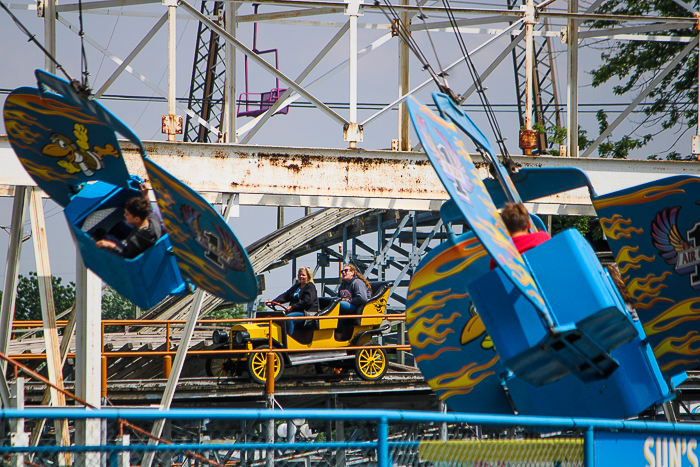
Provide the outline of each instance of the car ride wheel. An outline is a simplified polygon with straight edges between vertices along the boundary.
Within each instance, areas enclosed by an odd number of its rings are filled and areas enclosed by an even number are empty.
[[[231,375],[231,369],[233,365],[231,360],[226,358],[210,358],[206,360],[205,368],[207,376],[214,377],[222,377]]]
[[[267,366],[267,352],[260,352],[249,354],[248,361],[248,371],[250,376],[253,381],[259,384],[266,384]],[[284,370],[284,362],[279,353],[274,353],[274,381],[279,380]],[[267,349],[268,346],[257,348],[260,350]]]
[[[356,352],[355,364],[356,372],[363,380],[370,381],[376,381],[382,378],[385,374],[388,368],[387,357],[385,351],[382,349],[362,349]]]

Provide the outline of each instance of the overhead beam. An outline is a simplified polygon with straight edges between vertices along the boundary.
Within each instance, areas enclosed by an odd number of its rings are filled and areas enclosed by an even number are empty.
[[[238,193],[240,205],[284,205],[330,207],[363,207],[394,209],[436,210],[447,196],[425,154],[420,152],[376,151],[355,151],[343,149],[300,148],[223,144],[148,142],[143,144],[152,159],[186,184],[214,201],[219,193]],[[574,158],[513,156],[514,161],[523,167],[576,167],[586,172],[599,195],[676,175],[700,175],[700,166],[695,162]],[[0,137],[0,185],[35,185],[19,163],[5,135]],[[591,205],[586,190],[580,189],[541,200],[540,204],[564,205]],[[121,142],[130,173],[147,178],[137,150],[127,142]],[[483,178],[487,176],[485,165],[479,156],[473,156]],[[0,189],[0,194],[13,192],[8,189]]]

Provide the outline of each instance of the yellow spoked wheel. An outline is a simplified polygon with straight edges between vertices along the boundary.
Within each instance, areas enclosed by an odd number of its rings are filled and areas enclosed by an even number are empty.
[[[362,349],[357,352],[355,362],[356,373],[364,380],[369,381],[375,381],[381,379],[386,372],[388,367],[386,354],[383,349]]]
[[[211,358],[206,360],[206,364],[205,367],[207,376],[214,377],[223,377],[228,376],[232,374],[233,363],[230,359],[222,358]]]
[[[259,384],[266,384],[267,364],[267,353],[254,353],[249,355],[248,362],[248,370],[252,380]],[[284,370],[284,362],[279,353],[274,353],[274,380],[277,381],[281,376]],[[258,349],[266,349],[269,347],[265,346]]]

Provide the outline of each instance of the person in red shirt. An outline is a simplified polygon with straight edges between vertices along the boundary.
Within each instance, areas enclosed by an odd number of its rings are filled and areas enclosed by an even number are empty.
[[[552,238],[546,231],[530,232],[531,226],[529,213],[522,203],[508,203],[501,212],[501,216],[508,231],[518,252],[522,254]],[[495,261],[491,258],[490,263],[490,269],[494,269],[496,265]]]

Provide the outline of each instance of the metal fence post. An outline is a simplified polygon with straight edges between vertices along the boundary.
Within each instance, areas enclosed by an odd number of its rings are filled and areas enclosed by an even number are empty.
[[[388,418],[382,417],[378,423],[377,436],[378,440],[377,451],[378,467],[389,467],[388,436]]]
[[[125,450],[118,453],[117,458],[116,467],[130,467],[130,451]],[[126,446],[130,445],[130,435],[124,434],[117,438],[117,443],[123,445],[121,446]]]
[[[27,447],[29,444],[29,433],[24,431],[25,426],[25,422],[24,418],[15,418],[10,420],[11,440],[12,447]],[[20,410],[24,410],[25,385],[25,381],[23,377],[19,377],[10,383],[10,402],[13,408]],[[11,455],[11,467],[24,467],[25,461],[25,455],[20,453]]]
[[[594,456],[594,430],[593,426],[589,426],[584,435],[584,467],[594,467],[595,463]]]

